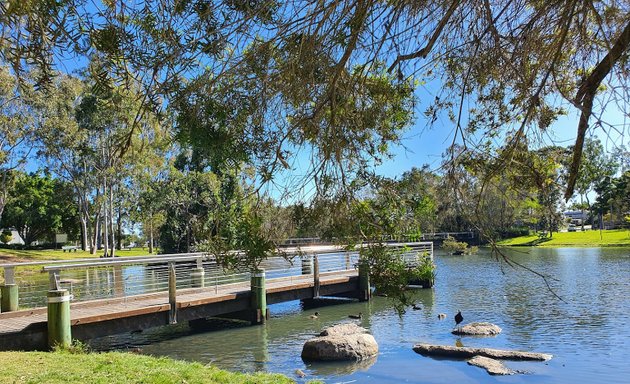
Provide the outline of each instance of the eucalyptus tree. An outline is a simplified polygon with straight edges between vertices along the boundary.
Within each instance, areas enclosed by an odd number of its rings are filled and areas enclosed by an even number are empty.
[[[616,172],[619,166],[616,160],[611,156],[606,154],[605,150],[601,142],[597,139],[593,139],[587,138],[585,142],[584,151],[584,155],[581,161],[580,168],[580,174],[576,183],[576,191],[580,196],[580,201],[583,212],[584,208],[584,200],[586,200],[586,209],[591,210],[591,203],[588,194],[593,191],[596,185],[601,182],[607,177],[613,176]],[[584,220],[582,220],[582,230],[584,230]]]
[[[14,171],[20,169],[27,159],[30,152],[30,141],[32,137],[34,126],[34,121],[31,111],[32,107],[29,102],[29,94],[33,92],[32,85],[26,82],[20,87],[16,78],[6,66],[0,66],[0,220],[9,197],[9,191],[14,180]]]
[[[70,182],[74,186],[81,219],[83,248],[95,253],[102,241],[105,254],[109,256],[114,254],[115,234],[115,212],[120,212],[120,199],[115,197],[129,183],[130,173],[129,168],[150,146],[145,144],[148,140],[155,141],[153,135],[157,126],[147,113],[141,122],[143,129],[132,136],[127,136],[129,121],[134,119],[136,110],[132,108],[138,99],[137,95],[122,88],[94,88],[91,84],[69,76],[59,76],[49,87],[36,94],[37,144],[39,156],[56,175]]]

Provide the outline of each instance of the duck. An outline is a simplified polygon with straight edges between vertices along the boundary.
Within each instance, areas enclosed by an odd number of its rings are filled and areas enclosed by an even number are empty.
[[[319,316],[319,312],[315,312],[315,313],[309,316],[312,319],[317,319]]]
[[[456,328],[463,320],[463,314],[462,316],[461,311],[457,311],[459,312],[454,316],[454,319],[456,323]]]
[[[413,304],[412,307],[413,310],[421,310],[422,308],[422,307],[416,304]]]
[[[441,314],[437,314],[439,315],[437,316],[439,320],[444,320],[447,316],[447,315],[443,313],[439,313]]]
[[[296,368],[295,373],[298,377],[303,378],[306,376],[306,373],[304,372],[300,369],[297,369]]]
[[[358,312],[360,313],[357,315],[352,314],[348,316],[349,318],[354,319],[362,319],[362,312]]]

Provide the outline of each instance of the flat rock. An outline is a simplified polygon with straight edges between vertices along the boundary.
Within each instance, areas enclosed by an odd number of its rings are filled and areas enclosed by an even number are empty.
[[[502,330],[499,326],[493,324],[488,322],[473,322],[457,328],[451,332],[454,334],[459,335],[469,335],[490,336],[494,336],[500,334]]]
[[[368,333],[367,329],[361,327],[356,324],[352,323],[344,323],[342,324],[338,324],[324,329],[320,332],[319,336],[339,336],[357,334],[366,334]]]
[[[551,359],[553,355],[543,353],[494,349],[486,348],[459,347],[442,345],[422,344],[417,344],[412,349],[417,353],[429,356],[437,356],[457,358],[471,358],[478,355],[496,359],[517,360],[528,360],[545,361]]]
[[[507,367],[500,361],[486,357],[480,356],[476,356],[468,360],[468,364],[471,365],[483,368],[491,375],[512,375],[519,372],[510,369]]]
[[[338,361],[351,360],[358,361],[378,355],[378,344],[372,335],[368,334],[366,329],[353,324],[341,324],[324,329],[319,336],[306,341],[303,347],[301,356],[304,361]]]

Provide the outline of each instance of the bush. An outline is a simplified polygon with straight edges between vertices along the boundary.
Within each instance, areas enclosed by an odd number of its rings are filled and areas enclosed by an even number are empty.
[[[8,230],[4,230],[0,235],[0,242],[2,242],[4,244],[8,244],[12,239],[12,232]]]

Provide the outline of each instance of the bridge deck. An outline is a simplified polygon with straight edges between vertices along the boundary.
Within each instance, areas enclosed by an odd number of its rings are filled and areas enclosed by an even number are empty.
[[[168,314],[170,308],[167,292],[120,298],[97,300],[71,304],[71,323],[73,327],[77,326],[154,314],[164,313]],[[249,295],[249,282],[243,282],[208,288],[198,288],[182,289],[177,292],[177,306],[178,310],[236,300],[237,298]],[[45,307],[13,312],[0,313],[0,337],[9,334],[17,334],[35,328],[43,329],[47,320],[47,311]],[[266,283],[267,295],[312,288],[314,284],[312,275],[304,275],[270,279]],[[325,286],[346,283],[357,276],[357,272],[352,270],[320,274],[320,285]],[[281,298],[270,302],[286,301]]]

